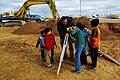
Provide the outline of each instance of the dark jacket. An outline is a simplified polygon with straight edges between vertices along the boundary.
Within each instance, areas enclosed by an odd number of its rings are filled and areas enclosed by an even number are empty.
[[[72,17],[66,16],[66,17],[68,21],[68,23],[66,25],[62,24],[61,20],[59,20],[57,24],[57,28],[59,35],[61,39],[64,39],[65,36],[67,31],[67,28],[70,27],[69,24],[74,21],[71,20],[73,20]]]
[[[44,37],[40,36],[37,41],[36,47],[37,49],[40,44],[40,48],[44,48]]]

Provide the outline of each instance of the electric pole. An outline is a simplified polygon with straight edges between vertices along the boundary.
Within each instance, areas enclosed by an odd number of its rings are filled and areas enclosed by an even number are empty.
[[[81,13],[81,0],[80,1],[80,14],[78,15],[82,16]]]

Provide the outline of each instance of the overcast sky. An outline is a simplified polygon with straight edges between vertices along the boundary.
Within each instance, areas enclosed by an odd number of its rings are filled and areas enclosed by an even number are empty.
[[[87,15],[92,16],[90,15],[101,14],[111,14],[109,13],[119,14],[120,12],[120,0],[81,0],[81,15],[85,16]],[[76,16],[80,15],[80,0],[55,0],[56,5],[59,13],[61,15],[65,15]],[[0,13],[11,11],[18,11],[23,4],[26,0],[0,0]],[[43,16],[47,16],[51,15],[50,10],[49,12],[49,7],[46,5],[34,5],[30,7],[30,10],[31,14],[35,14]]]

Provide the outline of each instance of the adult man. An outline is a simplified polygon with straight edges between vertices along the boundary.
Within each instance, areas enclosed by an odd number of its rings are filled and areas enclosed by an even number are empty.
[[[68,28],[70,23],[72,22],[73,24],[72,17],[64,16],[62,17],[61,18],[58,22],[57,25],[57,29],[60,37],[60,41],[61,47],[63,46],[64,38],[66,34],[67,30],[67,28]],[[73,50],[73,44],[72,46],[73,41],[71,37],[69,35],[68,39],[69,49],[70,55],[70,59],[73,60],[74,59]],[[65,53],[64,59],[68,58],[67,57],[66,50]]]

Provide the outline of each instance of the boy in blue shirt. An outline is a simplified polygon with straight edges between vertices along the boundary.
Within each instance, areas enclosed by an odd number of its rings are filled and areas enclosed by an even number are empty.
[[[40,54],[43,62],[46,62],[45,58],[44,47],[45,46],[44,43],[44,39],[45,33],[43,29],[40,33],[40,35],[37,42],[36,47],[37,49],[40,44]]]
[[[87,61],[87,54],[89,51],[89,47],[90,49],[89,44],[89,37],[91,33],[91,31],[90,30],[86,28],[86,26],[81,23],[77,23],[77,26],[81,31],[83,35],[85,40],[85,44],[81,53],[81,58],[80,56],[81,61],[81,65],[87,65],[88,64]]]

